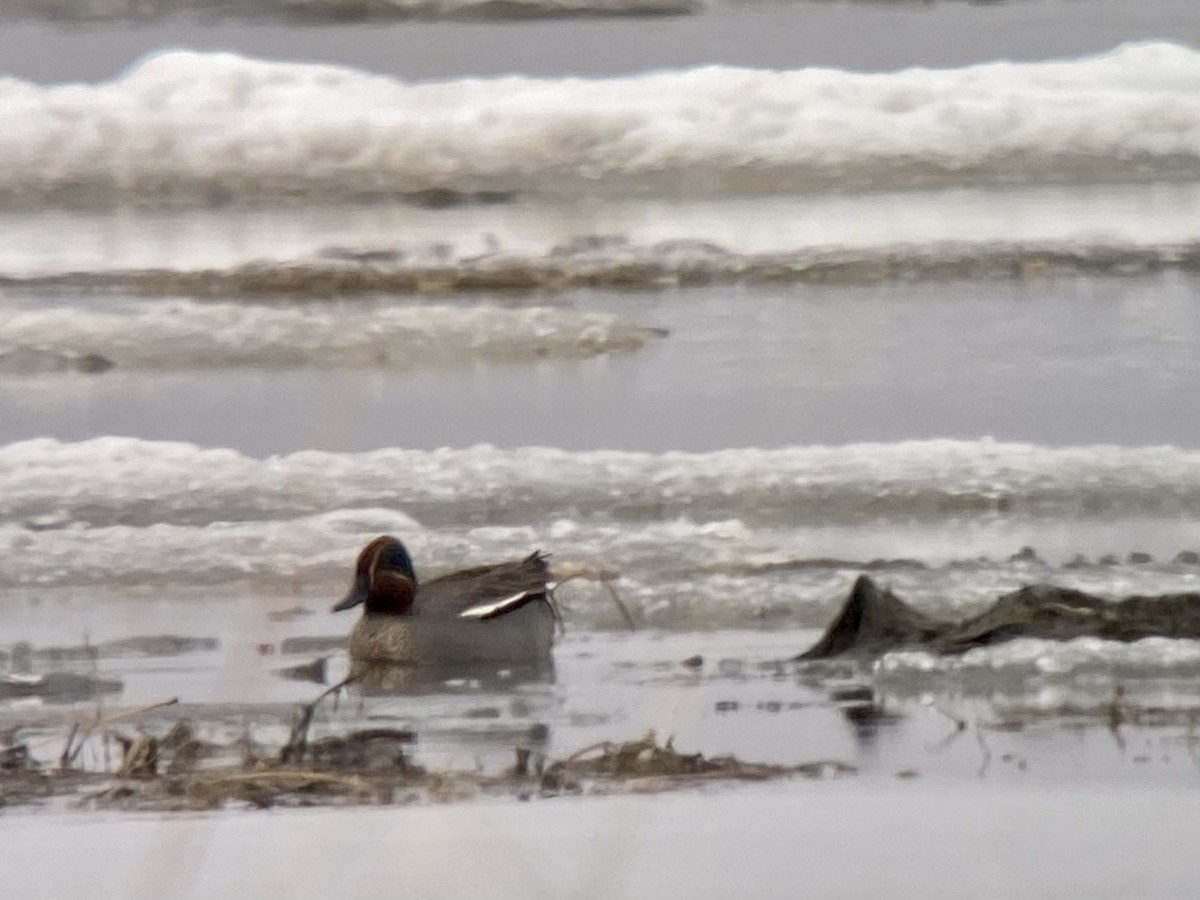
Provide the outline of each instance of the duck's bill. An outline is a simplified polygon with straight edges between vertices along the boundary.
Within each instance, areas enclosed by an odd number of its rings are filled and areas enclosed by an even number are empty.
[[[347,595],[332,607],[332,612],[338,612],[350,609],[365,602],[367,594],[365,588],[361,587],[356,583],[350,590]]]

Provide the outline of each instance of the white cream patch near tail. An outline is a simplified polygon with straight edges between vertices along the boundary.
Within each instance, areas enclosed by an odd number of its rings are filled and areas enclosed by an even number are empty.
[[[494,617],[521,605],[529,598],[536,596],[538,592],[523,591],[502,599],[469,607],[458,614],[459,618],[479,620]]]

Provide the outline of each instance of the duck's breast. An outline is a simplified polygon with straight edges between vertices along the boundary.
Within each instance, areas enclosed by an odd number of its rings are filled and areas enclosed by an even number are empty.
[[[431,620],[407,616],[364,615],[352,631],[349,648],[350,656],[357,661],[417,665],[439,665],[463,663],[538,663],[550,659],[556,622],[550,606],[544,601],[537,601],[494,619],[478,621],[464,619],[450,620]]]

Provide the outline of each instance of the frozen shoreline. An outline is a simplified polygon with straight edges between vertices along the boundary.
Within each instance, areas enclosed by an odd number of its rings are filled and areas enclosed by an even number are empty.
[[[792,897],[859,898],[885,890],[897,897],[958,900],[965,890],[981,900],[1007,897],[1172,900],[1190,896],[1200,869],[1194,850],[1200,831],[1194,823],[1195,792],[1177,786],[1114,786],[1090,783],[1047,790],[1043,785],[930,784],[919,781],[812,783],[662,796],[572,800],[533,804],[505,802],[438,808],[203,815],[165,821],[155,816],[7,816],[0,818],[0,839],[17,865],[6,866],[6,886],[19,897],[87,896],[95,900],[271,894],[284,886],[292,899],[393,897],[399,889],[414,896],[465,897]],[[44,860],[48,844],[56,849],[53,863]]]

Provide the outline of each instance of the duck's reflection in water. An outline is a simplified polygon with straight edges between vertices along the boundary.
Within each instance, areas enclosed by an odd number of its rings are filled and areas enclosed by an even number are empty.
[[[392,663],[356,662],[352,664],[348,682],[355,692],[367,697],[400,695],[506,693],[537,685],[551,685],[556,681],[553,661],[528,664],[463,663],[450,665],[412,665]]]
[[[838,708],[847,723],[858,746],[865,749],[876,742],[882,730],[895,725],[903,719],[903,715],[895,710],[887,708],[879,699],[873,699],[848,702]]]
[[[528,764],[531,755],[544,757],[550,749],[552,721],[558,701],[553,663],[530,665],[460,664],[449,666],[419,666],[378,663],[354,663],[351,669],[349,691],[354,728],[400,727],[412,734],[412,755],[423,764],[450,769],[464,767],[494,772]]]

